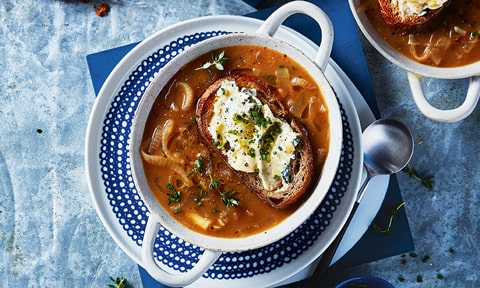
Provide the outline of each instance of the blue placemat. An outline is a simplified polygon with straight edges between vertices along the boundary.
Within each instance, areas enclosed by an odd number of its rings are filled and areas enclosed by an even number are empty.
[[[335,38],[332,53],[332,57],[354,83],[369,105],[374,113],[378,118],[379,114],[370,78],[355,22],[349,9],[347,1],[329,0],[310,1],[323,9],[329,16],[334,24]],[[414,250],[413,241],[405,211],[401,208],[397,220],[393,222],[392,231],[387,237],[373,230],[368,230],[356,245],[343,257],[332,268],[337,270],[356,265],[400,254]],[[128,45],[88,55],[87,60],[95,93],[97,94],[106,79],[116,65],[137,43]],[[321,38],[319,29],[316,23],[308,17],[301,15],[292,15],[284,24],[296,30],[318,44]],[[378,223],[385,223],[390,216],[390,211],[396,207],[402,200],[397,181],[395,177],[391,177],[390,184],[382,207],[374,221]],[[165,287],[150,277],[143,268],[139,267],[140,273],[144,287]],[[246,16],[261,19],[265,19],[272,13],[275,7],[255,12]],[[255,7],[259,1],[253,0],[246,0]]]

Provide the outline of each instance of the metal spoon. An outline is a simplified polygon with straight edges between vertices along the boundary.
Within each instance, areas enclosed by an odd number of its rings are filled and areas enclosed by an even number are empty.
[[[318,287],[322,276],[329,266],[332,259],[360,203],[363,197],[369,182],[374,177],[380,175],[388,175],[396,173],[403,169],[409,162],[413,153],[414,147],[413,137],[407,127],[401,122],[391,119],[380,119],[370,124],[363,132],[362,137],[364,164],[367,174],[366,178],[359,190],[356,201],[348,218],[341,230],[332,243],[323,254],[321,259],[308,283],[307,287]]]

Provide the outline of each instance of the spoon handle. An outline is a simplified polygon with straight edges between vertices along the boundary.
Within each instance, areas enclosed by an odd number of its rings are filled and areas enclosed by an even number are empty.
[[[356,201],[348,218],[341,230],[332,243],[325,251],[322,255],[321,259],[316,268],[313,274],[308,282],[307,287],[320,287],[320,282],[325,272],[328,268],[331,261],[332,260],[343,237],[359,205],[359,201]]]

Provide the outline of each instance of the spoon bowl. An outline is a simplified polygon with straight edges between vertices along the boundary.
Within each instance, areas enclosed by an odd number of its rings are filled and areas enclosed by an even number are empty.
[[[385,175],[397,173],[408,164],[413,153],[414,147],[413,139],[407,127],[402,123],[398,121],[390,119],[380,119],[369,125],[362,134],[362,140],[364,156],[364,166],[371,175]]]

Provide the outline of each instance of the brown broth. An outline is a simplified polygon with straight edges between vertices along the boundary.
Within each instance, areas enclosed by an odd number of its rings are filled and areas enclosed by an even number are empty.
[[[455,0],[440,17],[442,17],[438,25],[427,31],[402,35],[394,32],[391,28],[386,25],[381,16],[377,0],[362,0],[361,6],[367,9],[366,13],[370,21],[377,31],[390,46],[407,57],[422,64],[439,67],[458,67],[474,63],[480,61],[480,0]]]
[[[282,99],[293,115],[301,119],[309,131],[314,153],[316,179],[321,171],[328,150],[329,128],[327,109],[320,91],[311,76],[296,62],[284,55],[264,47],[252,46],[233,46],[214,52],[215,57],[223,50],[229,61],[223,64],[225,70],[219,71],[212,67],[207,70],[198,68],[201,64],[211,60],[212,54],[206,54],[189,63],[178,72],[161,92],[153,107],[146,124],[142,147],[149,147],[156,129],[161,129],[166,121],[173,123],[172,135],[166,146],[172,159],[183,159],[183,163],[176,163],[177,167],[187,174],[192,183],[187,187],[181,177],[171,169],[160,167],[144,162],[144,168],[150,187],[161,205],[178,221],[188,228],[201,233],[217,237],[235,238],[244,237],[264,231],[280,223],[302,204],[298,203],[286,209],[276,209],[262,202],[254,193],[250,191],[219,157],[203,144],[195,122],[195,102],[214,81],[234,71],[261,77],[275,85],[275,71],[281,68],[288,68],[290,78],[299,77],[314,85],[308,89],[298,88],[293,89]],[[192,89],[195,99],[194,104],[185,111],[181,109],[184,98],[185,90],[181,83],[187,83]],[[233,197],[240,201],[237,207],[225,206],[220,193],[235,190]],[[169,158],[161,149],[148,152]],[[171,201],[176,191],[180,193],[179,201]],[[221,184],[215,189],[215,183]],[[200,171],[195,169],[201,165]]]

